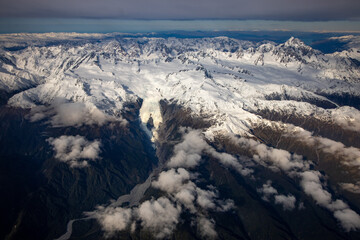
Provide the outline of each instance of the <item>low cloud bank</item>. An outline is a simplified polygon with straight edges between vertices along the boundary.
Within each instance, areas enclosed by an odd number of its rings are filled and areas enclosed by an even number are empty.
[[[300,184],[304,192],[313,198],[316,203],[332,212],[334,216],[340,223],[343,228],[347,231],[356,230],[360,229],[360,215],[351,209],[346,203],[338,199],[333,201],[333,198],[329,191],[327,191],[325,185],[321,182],[322,176],[319,171],[310,170],[310,162],[303,160],[301,156],[295,154],[291,154],[287,151],[274,149],[251,139],[239,138],[232,136],[231,139],[234,143],[253,151],[255,161],[264,166],[276,171],[281,170],[285,172],[289,177],[296,178],[300,178]],[[322,138],[317,139],[309,138],[309,144],[314,143],[311,141],[320,141],[328,151],[338,151],[340,144],[332,144],[334,141],[322,141]],[[296,202],[290,195],[287,196],[278,196],[276,202],[283,205],[284,209],[292,208],[292,201]],[[270,196],[277,193],[276,189],[271,188],[271,184],[267,183],[263,187],[264,200],[268,200]],[[308,132],[301,132],[302,137],[310,136]]]
[[[124,124],[127,122],[123,119],[117,119],[106,114],[101,111],[94,105],[90,103],[76,102],[66,102],[63,100],[58,100],[53,102],[50,106],[41,106],[31,109],[30,116],[30,121],[39,121],[45,119],[50,119],[48,122],[54,127],[68,127],[70,126],[79,127],[83,125],[96,125],[101,126],[110,121],[119,121]]]
[[[144,229],[151,232],[156,239],[169,238],[175,230],[177,225],[181,220],[181,212],[188,210],[190,214],[196,215],[194,224],[197,226],[198,232],[201,237],[211,239],[216,238],[215,221],[207,217],[207,210],[222,212],[231,210],[234,206],[234,202],[230,199],[224,200],[219,199],[219,195],[215,188],[209,185],[207,190],[199,188],[191,179],[190,173],[183,168],[179,168],[161,172],[157,180],[152,183],[152,186],[166,192],[167,195],[156,199],[152,199],[141,203],[138,207],[124,208],[112,206],[104,207],[100,206],[95,211],[86,213],[89,217],[97,219],[101,226],[107,236],[112,236],[115,232],[126,230],[134,231],[137,229]],[[169,179],[175,179],[169,182]]]
[[[55,153],[55,158],[63,162],[67,163],[72,167],[84,167],[88,165],[88,160],[95,160],[99,158],[100,151],[100,145],[101,147],[100,141],[96,140],[91,142],[87,140],[83,137],[78,135],[76,136],[68,136],[64,135],[58,138],[48,138],[47,140],[52,146]]]
[[[342,106],[342,107],[330,110],[331,114],[331,118],[340,125],[346,129],[352,130],[353,131],[360,132],[360,111],[355,108],[348,106]]]
[[[326,138],[315,136],[310,132],[300,127],[295,126],[290,124],[285,124],[281,127],[283,127],[285,132],[287,133],[286,136],[299,139],[299,140],[308,145],[315,147],[319,150],[333,155],[341,158],[342,160],[341,162],[345,165],[359,167],[360,169],[360,149],[353,147],[346,147],[343,143],[339,142]]]
[[[136,207],[124,208],[110,206],[106,208],[102,207],[87,215],[97,218],[103,229],[108,235],[117,231],[143,229],[150,231],[156,238],[170,238],[180,221],[183,212],[189,212],[193,217],[193,223],[197,228],[198,237],[212,239],[217,237],[215,220],[209,217],[209,212],[223,212],[231,210],[235,207],[234,201],[230,199],[221,199],[217,190],[214,186],[209,185],[204,188],[198,187],[196,183],[199,179],[199,174],[192,171],[204,161],[201,155],[206,154],[216,159],[223,165],[234,169],[243,176],[251,177],[253,170],[243,166],[237,158],[227,153],[219,153],[205,141],[201,132],[197,130],[183,129],[183,141],[174,146],[174,155],[170,158],[166,169],[158,174],[157,179],[153,180],[151,184],[153,188],[157,188],[165,193],[161,198],[145,201]],[[274,171],[282,171],[292,178],[300,180],[300,185],[305,193],[313,198],[316,203],[332,212],[334,216],[346,231],[360,229],[360,216],[355,212],[344,202],[338,199],[333,200],[332,196],[326,189],[326,185],[322,183],[322,174],[317,171],[310,170],[311,162],[304,160],[301,156],[282,150],[272,148],[250,139],[233,137],[233,142],[249,150],[253,155],[253,161]],[[303,202],[297,203],[295,195],[279,193],[272,185],[271,181],[267,181],[258,191],[265,201],[272,201],[282,207],[284,211],[292,211],[298,204],[298,209],[304,209]],[[119,224],[115,225],[117,220]]]
[[[89,216],[97,219],[108,236],[115,232],[128,229],[133,230],[141,228],[152,232],[155,238],[167,238],[171,236],[177,225],[181,220],[181,213],[186,211],[192,215],[193,223],[197,228],[197,232],[201,238],[212,239],[217,237],[215,221],[208,216],[208,212],[225,212],[234,208],[234,201],[230,199],[221,199],[217,190],[214,186],[209,185],[204,188],[200,188],[196,184],[200,174],[191,172],[194,168],[200,165],[202,161],[201,155],[206,153],[218,160],[224,165],[232,167],[240,173],[244,175],[251,173],[250,169],[244,168],[235,157],[224,153],[219,153],[205,141],[200,131],[182,128],[183,140],[174,147],[174,154],[169,160],[167,165],[168,169],[160,172],[157,178],[151,182],[151,186],[164,192],[166,195],[159,198],[146,201],[136,207],[128,208],[124,208],[111,206],[107,207],[99,207],[93,212],[86,214]],[[120,225],[115,225],[117,220]]]

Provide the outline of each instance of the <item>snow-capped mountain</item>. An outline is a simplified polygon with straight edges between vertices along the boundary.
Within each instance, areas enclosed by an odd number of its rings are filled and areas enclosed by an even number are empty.
[[[318,233],[334,237],[354,239],[360,235],[360,203],[358,199],[360,186],[360,136],[360,46],[356,44],[359,38],[354,36],[342,37],[352,42],[348,50],[325,54],[308,46],[299,39],[292,37],[284,43],[243,41],[226,37],[182,39],[176,38],[123,37],[116,34],[75,34],[20,34],[0,35],[0,91],[3,109],[18,109],[28,125],[41,127],[43,143],[49,149],[38,157],[65,164],[69,176],[89,175],[92,169],[104,168],[98,165],[115,143],[126,149],[133,149],[132,139],[141,139],[141,155],[155,154],[145,161],[146,168],[128,183],[123,189],[103,190],[110,193],[86,205],[86,219],[95,219],[99,228],[111,237],[170,238],[252,238],[275,237],[285,233],[286,238],[316,238],[317,234],[311,235],[303,233],[319,227]],[[241,215],[247,213],[250,219],[254,216],[244,208],[257,206],[268,213],[269,231],[258,233],[253,220],[246,221]],[[66,228],[65,222],[71,219],[81,221],[81,213],[69,212],[62,222],[62,228],[47,234],[45,238],[59,237]],[[59,171],[49,163],[39,167],[50,183]],[[313,225],[298,226],[298,217],[287,223],[295,211],[300,216],[308,214]],[[220,222],[227,213],[232,220],[240,218],[241,226],[227,228]],[[138,160],[139,154],[131,152],[122,156],[124,169],[130,169],[131,156]],[[106,174],[107,187],[112,188],[111,173],[98,174],[99,184]],[[10,239],[17,234],[16,224],[5,235]],[[113,199],[120,198],[111,204],[105,204],[110,195]],[[221,177],[228,170],[234,179]],[[123,136],[128,131],[126,143],[115,135]],[[276,228],[271,221],[278,221],[282,227]],[[123,179],[125,173],[121,169],[117,176]],[[12,156],[12,154],[4,150],[2,156]],[[62,239],[68,239],[72,233],[67,232]],[[5,110],[2,115],[5,120],[9,113]],[[10,132],[6,131],[2,137],[4,141]],[[11,126],[4,120],[3,128]],[[54,179],[59,186],[65,183]],[[157,158],[158,162],[154,165],[152,158]],[[16,212],[16,221],[22,221]],[[139,184],[130,192],[129,188]],[[103,205],[95,209],[96,204]],[[242,194],[229,193],[238,191]]]
[[[287,100],[280,103],[287,105],[295,104],[291,100],[317,102],[326,108],[335,108],[337,104],[323,96],[349,94],[357,98],[359,97],[359,69],[352,58],[340,56],[336,53],[326,55],[307,46],[298,39],[291,38],[283,44],[277,45],[273,43],[257,44],[220,37],[211,39],[170,39],[136,38],[102,41],[98,43],[86,43],[79,45],[66,42],[53,46],[30,46],[18,51],[3,51],[1,60],[2,76],[1,81],[2,89],[8,92],[21,91],[9,99],[8,105],[26,108],[51,104],[57,97],[67,101],[88,103],[103,113],[113,115],[122,110],[122,103],[132,101],[136,98],[158,102],[161,99],[174,99],[189,107],[197,114],[204,112],[217,117],[226,114],[237,122],[222,120],[220,124],[226,129],[231,128],[232,123],[238,126],[232,130],[236,134],[241,133],[239,129],[248,130],[248,119],[256,120],[257,116],[249,113],[273,106],[276,99]]]

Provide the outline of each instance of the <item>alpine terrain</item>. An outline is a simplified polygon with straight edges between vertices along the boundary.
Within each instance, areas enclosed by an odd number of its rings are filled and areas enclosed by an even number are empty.
[[[40,34],[0,34],[0,192],[1,198],[0,239],[317,239],[360,239],[360,36],[331,37],[345,47],[341,50],[326,54],[307,45],[299,39],[292,37],[282,43],[267,41],[246,41],[224,37],[179,38],[171,37],[161,38],[138,35],[57,33]]]

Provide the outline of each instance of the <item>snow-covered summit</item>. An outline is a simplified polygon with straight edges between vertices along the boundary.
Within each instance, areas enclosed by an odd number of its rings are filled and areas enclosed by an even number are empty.
[[[289,46],[298,48],[301,47],[306,47],[310,48],[309,46],[305,45],[305,43],[299,39],[294,37],[290,37],[284,44],[284,46],[289,47]]]

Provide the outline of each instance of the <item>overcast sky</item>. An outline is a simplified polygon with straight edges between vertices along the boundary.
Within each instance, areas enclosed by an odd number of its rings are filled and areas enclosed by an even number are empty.
[[[331,20],[360,20],[360,0],[0,0],[0,17],[31,17],[84,18],[109,18],[132,19],[250,19],[273,20],[298,20],[302,21]]]

